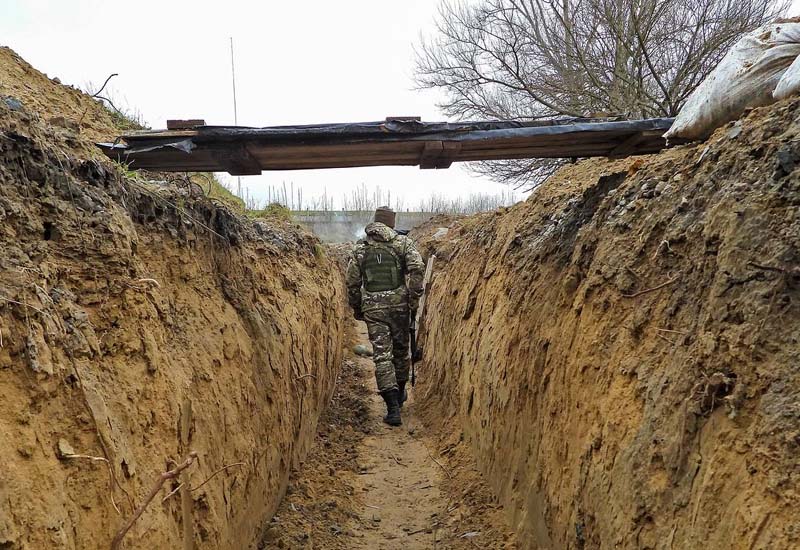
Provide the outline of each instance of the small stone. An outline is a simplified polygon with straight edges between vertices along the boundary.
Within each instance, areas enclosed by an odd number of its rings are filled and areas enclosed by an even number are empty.
[[[13,111],[22,111],[23,107],[22,103],[17,99],[12,97],[4,97],[3,100],[7,107]]]
[[[782,172],[784,173],[779,175],[788,175],[794,170],[800,157],[794,152],[790,146],[785,145],[776,153],[776,162],[777,168],[776,172]]]
[[[372,521],[376,523],[380,523],[381,522],[381,518],[378,516],[374,514],[372,516]]]
[[[60,438],[58,442],[57,447],[57,454],[60,459],[64,459],[71,455],[75,455],[76,454],[74,450],[70,444],[64,438]]]
[[[343,530],[338,524],[332,524],[330,528],[333,533],[339,535],[337,534],[341,534]]]
[[[742,121],[737,121],[733,126],[733,127],[728,130],[727,135],[729,139],[734,139],[738,137],[742,132]]]
[[[665,181],[662,181],[657,184],[654,189],[657,195],[660,195],[671,190],[671,186]]]

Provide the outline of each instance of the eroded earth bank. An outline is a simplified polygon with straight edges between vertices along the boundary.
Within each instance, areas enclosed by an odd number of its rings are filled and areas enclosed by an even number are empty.
[[[119,128],[100,103],[35,71],[7,48],[0,52],[0,400],[0,548],[11,550],[55,548],[109,548],[118,530],[137,518],[123,540],[124,548],[246,548],[255,545],[283,495],[290,471],[305,455],[314,436],[319,415],[330,398],[341,358],[343,292],[340,272],[324,254],[317,239],[281,219],[252,221],[205,197],[200,186],[165,174],[135,174],[98,158],[91,140],[114,138]],[[165,480],[138,519],[137,514],[162,474],[185,465],[194,452],[196,457],[177,478]]]
[[[568,166],[514,208],[456,221],[445,235],[434,226],[417,234],[425,250],[436,254],[434,279],[427,307],[424,366],[416,401],[426,423],[445,438],[464,440],[525,548],[741,548],[788,549],[800,546],[800,295],[800,151],[800,101],[794,100],[756,111],[717,132],[707,143],[674,149],[657,156],[613,162],[593,160]]]

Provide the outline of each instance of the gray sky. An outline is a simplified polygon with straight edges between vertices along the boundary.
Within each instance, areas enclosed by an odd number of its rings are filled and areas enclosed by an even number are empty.
[[[113,71],[120,75],[112,80],[111,94],[122,103],[139,110],[152,127],[164,127],[166,118],[203,118],[210,124],[233,124],[229,37],[234,39],[236,66],[239,124],[253,126],[330,122],[381,120],[389,115],[418,115],[429,122],[442,119],[435,106],[436,92],[413,90],[413,47],[421,33],[431,33],[438,0],[377,1],[373,0],[311,0],[304,2],[220,0],[168,1],[141,0],[125,2],[102,0],[0,0],[0,42],[11,47],[37,68],[66,83],[84,87],[88,82],[101,83]],[[362,183],[404,198],[407,208],[434,191],[450,197],[472,192],[498,193],[509,188],[472,175],[464,168],[456,165],[447,171],[422,171],[415,167],[392,167],[269,173],[241,178],[251,195],[265,197],[268,186],[293,181],[309,197],[326,191],[337,198]],[[793,13],[800,13],[800,0],[793,1]]]

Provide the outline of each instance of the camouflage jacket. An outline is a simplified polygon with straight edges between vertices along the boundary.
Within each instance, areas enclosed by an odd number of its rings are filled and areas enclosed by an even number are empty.
[[[379,309],[400,309],[409,304],[415,308],[423,292],[424,266],[423,260],[414,243],[409,237],[399,234],[389,227],[381,223],[373,222],[365,227],[366,238],[358,242],[354,248],[346,273],[346,281],[349,305],[354,309],[364,312]],[[397,289],[378,292],[369,292],[362,288],[363,280],[362,266],[367,246],[372,242],[388,243],[395,251],[403,266],[406,280],[406,284]]]

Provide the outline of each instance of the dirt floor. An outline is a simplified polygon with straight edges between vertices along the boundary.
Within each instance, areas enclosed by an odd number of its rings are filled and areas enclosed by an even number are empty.
[[[403,549],[516,548],[514,540],[503,520],[502,508],[495,503],[474,466],[457,441],[445,445],[420,422],[412,389],[403,412],[404,425],[399,428],[390,428],[381,421],[386,408],[376,389],[371,358],[357,356],[350,352],[344,362],[331,405],[321,420],[316,446],[303,466],[295,471],[284,501],[266,532],[261,548],[292,548]],[[365,324],[354,323],[350,336],[351,344],[368,344]]]

